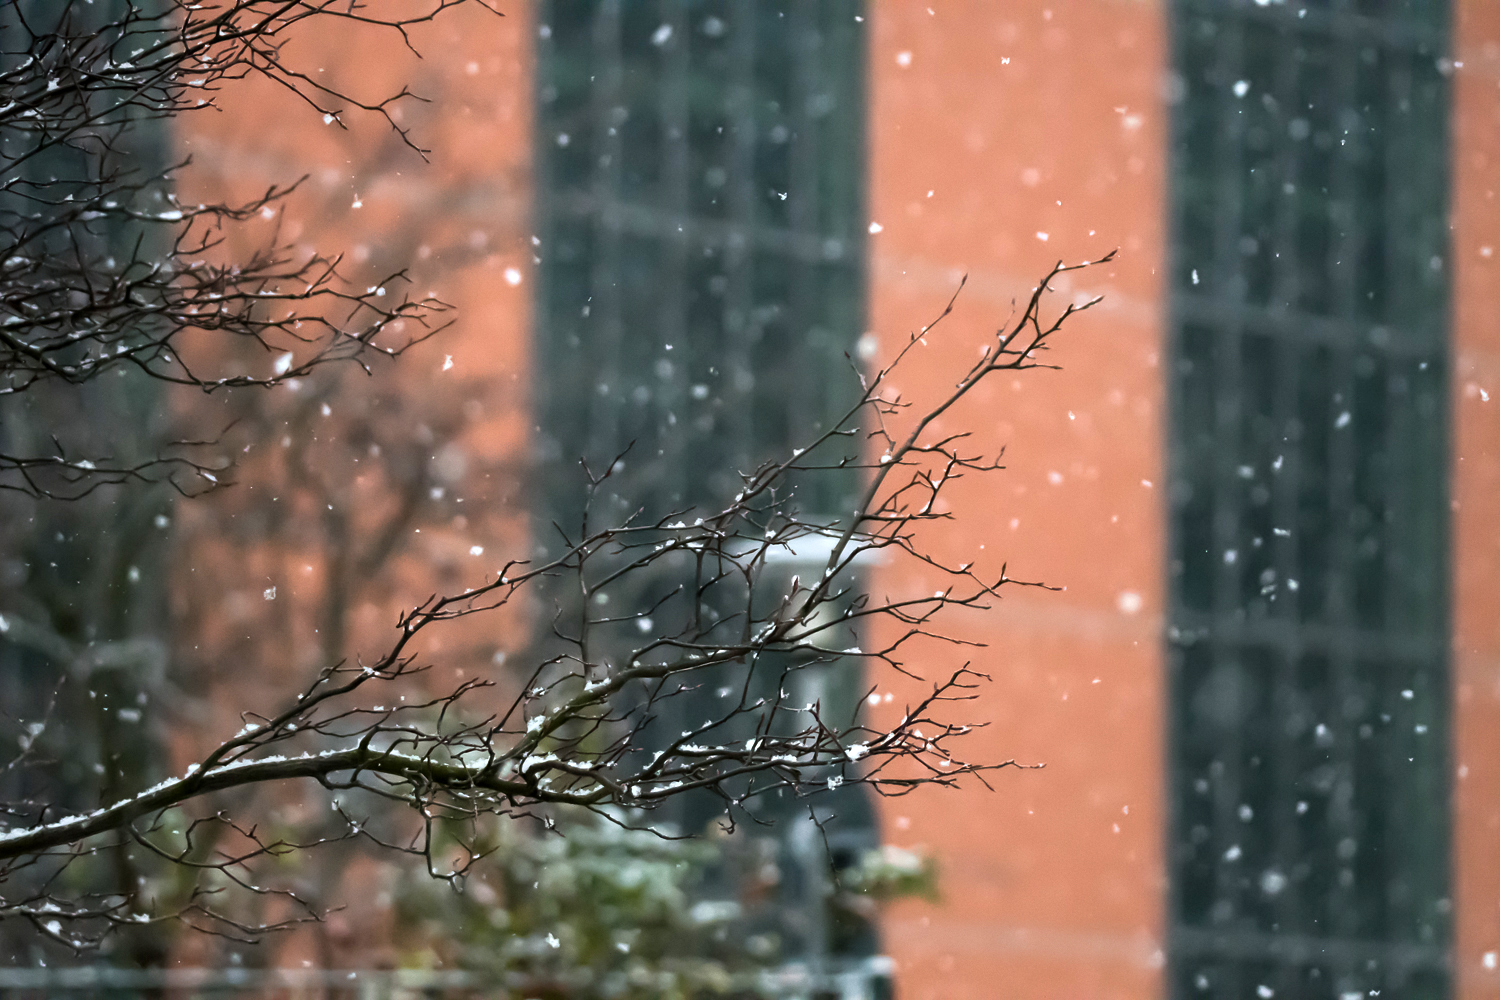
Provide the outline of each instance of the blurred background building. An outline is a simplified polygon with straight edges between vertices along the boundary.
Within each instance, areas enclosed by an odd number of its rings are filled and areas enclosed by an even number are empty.
[[[326,126],[247,88],[176,136],[193,190],[244,195],[306,173],[304,190],[254,234],[345,248],[354,281],[402,270],[458,307],[456,325],[375,380],[330,376],[277,404],[232,394],[218,411],[248,434],[242,491],[174,506],[172,543],[191,555],[137,615],[174,650],[164,674],[190,697],[189,725],[156,736],[163,753],[190,754],[194,731],[237,726],[232,690],[265,695],[317,663],[377,645],[395,609],[469,573],[480,553],[547,545],[549,520],[577,518],[578,456],[609,463],[628,446],[620,503],[709,504],[745,469],[828,421],[854,386],[850,363],[877,367],[969,277],[954,312],[897,383],[911,399],[932,398],[1057,258],[1119,257],[1057,283],[1059,303],[1102,293],[1103,304],[1069,324],[1049,359],[1063,368],[993,384],[945,420],[1009,462],[1004,474],[958,483],[938,551],[1065,588],[1021,591],[958,624],[993,682],[974,704],[970,756],[1046,764],[996,775],[995,788],[840,801],[832,852],[845,867],[878,842],[933,853],[941,900],[909,900],[839,930],[820,910],[818,885],[785,878],[779,930],[804,956],[894,960],[896,994],[913,1000],[1006,997],[1500,997],[1500,398],[1500,262],[1500,8],[1486,0],[1031,0],[911,3],[846,0],[542,0],[504,4],[504,19],[463,10],[415,34],[420,63],[385,36],[298,39],[330,77],[391,91],[407,79],[431,104],[403,106],[429,166],[370,121]],[[377,905],[295,938],[274,962],[348,968],[369,959]],[[530,641],[523,620],[440,649],[446,666],[502,664]],[[319,872],[315,896],[332,904],[379,882],[355,859]],[[934,583],[873,568],[876,590],[929,593]],[[915,683],[873,676],[886,712],[917,691]],[[808,503],[835,512],[851,484],[834,481]],[[712,820],[688,804],[675,821],[694,832]],[[774,837],[790,857],[799,835],[790,819]],[[823,679],[846,694],[863,691],[848,672]],[[262,665],[251,675],[225,676],[226,659]],[[933,675],[955,655],[934,646]],[[315,445],[321,420],[342,430]]]

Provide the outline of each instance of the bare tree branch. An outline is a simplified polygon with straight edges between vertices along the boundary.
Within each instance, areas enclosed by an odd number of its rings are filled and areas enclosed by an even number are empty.
[[[116,8],[66,0],[60,3],[10,3],[0,13],[0,400],[55,383],[82,384],[112,372],[135,371],[151,379],[210,392],[236,386],[274,387],[327,363],[396,355],[441,330],[448,305],[431,296],[413,296],[401,270],[367,285],[354,285],[340,272],[341,256],[284,245],[277,236],[246,256],[231,256],[227,236],[249,220],[273,217],[301,183],[292,178],[247,201],[183,205],[174,191],[185,162],[165,163],[163,122],[212,108],[225,87],[254,78],[273,83],[314,114],[343,129],[351,112],[376,116],[415,154],[426,156],[392,112],[403,101],[420,99],[409,91],[364,100],[300,69],[286,54],[287,41],[326,22],[394,32],[411,48],[411,29],[471,0],[422,0],[377,16],[364,4],[318,0],[134,0]],[[180,489],[197,490],[213,482],[212,470],[177,453],[123,464],[65,454],[60,445],[54,454],[0,454],[0,487],[56,500],[81,497],[96,483],[168,480]],[[253,345],[265,355],[261,371],[218,370],[229,352],[204,347],[216,337]]]
[[[1044,586],[945,562],[923,547],[923,526],[949,517],[937,507],[944,488],[964,475],[996,472],[996,460],[964,450],[967,435],[937,433],[937,422],[993,373],[1047,367],[1043,353],[1066,321],[1098,300],[1070,304],[1048,319],[1042,311],[1056,276],[1099,261],[1053,266],[1008,324],[994,333],[941,399],[919,407],[893,394],[891,375],[953,310],[911,334],[889,367],[863,380],[862,393],[839,423],[780,460],[741,474],[741,491],[721,509],[630,513],[610,521],[592,501],[559,554],[539,561],[513,560],[463,592],[428,597],[400,617],[394,642],[374,661],[329,663],[289,704],[266,714],[246,713],[243,726],[186,771],[91,811],[66,816],[47,803],[11,803],[12,824],[0,834],[0,880],[42,864],[58,871],[104,844],[128,838],[176,864],[221,872],[228,887],[257,893],[250,861],[312,846],[264,838],[217,805],[202,820],[183,819],[198,802],[232,791],[309,778],[330,792],[343,829],[313,843],[352,838],[421,858],[435,877],[460,880],[483,852],[435,848],[434,824],[475,823],[488,814],[543,816],[551,806],[579,806],[626,825],[643,826],[651,812],[685,795],[712,795],[733,823],[771,792],[809,798],[852,784],[895,797],[929,785],[951,786],[1018,762],[964,759],[962,738],[984,723],[961,718],[987,676],[970,663],[937,679],[890,724],[876,724],[858,700],[848,712],[821,701],[794,702],[794,679],[839,662],[860,662],[871,676],[922,676],[906,650],[932,640],[983,650],[949,631],[950,612],[987,609],[1007,586]],[[551,633],[521,670],[436,686],[417,639],[547,596],[555,603]],[[837,520],[812,517],[800,510],[792,480],[854,467],[868,477],[856,508]],[[876,596],[864,584],[861,567],[874,559],[901,561],[948,581],[933,593]],[[411,821],[383,831],[359,817],[358,801],[401,803]],[[86,901],[69,901],[56,920],[109,921]],[[191,894],[184,904],[201,916],[233,922],[207,899]],[[604,494],[620,462],[588,475],[591,498]],[[851,434],[866,438],[865,458],[837,457]],[[211,847],[196,833],[207,822],[225,828]],[[788,576],[789,557],[815,571]],[[703,715],[689,719],[673,707],[691,705]],[[600,600],[610,593],[633,593],[629,602]]]

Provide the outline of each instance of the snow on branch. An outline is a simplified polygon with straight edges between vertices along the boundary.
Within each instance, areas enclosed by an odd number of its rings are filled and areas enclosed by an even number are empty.
[[[485,0],[423,0],[372,13],[367,5],[310,0],[132,1],[122,4],[6,4],[0,12],[0,400],[49,384],[84,384],[109,373],[132,373],[209,392],[237,386],[271,386],[299,378],[326,363],[396,356],[441,329],[448,306],[431,295],[412,295],[403,270],[357,285],[341,273],[341,255],[295,247],[275,235],[251,253],[234,253],[230,238],[249,220],[274,218],[302,183],[293,177],[246,201],[181,203],[175,185],[187,161],[172,163],[166,153],[169,121],[213,108],[224,89],[251,78],[271,83],[314,115],[343,130],[352,115],[374,116],[417,156],[426,156],[395,112],[402,102],[420,99],[405,88],[377,99],[359,99],[296,64],[287,53],[288,42],[328,21],[393,32],[410,48],[412,29],[466,3],[489,7]],[[201,492],[216,482],[216,471],[175,451],[132,461],[68,454],[60,444],[49,454],[0,454],[0,487],[50,499],[76,499],[101,483],[168,480],[181,491]],[[252,346],[264,355],[258,371],[203,369],[182,355],[183,341],[204,342],[206,333]],[[195,354],[225,359],[226,349]]]
[[[499,815],[536,815],[561,804],[591,810],[609,821],[650,828],[652,812],[686,795],[715,797],[730,825],[752,817],[758,801],[775,794],[807,800],[855,784],[887,796],[977,779],[1017,762],[966,759],[962,737],[985,724],[964,711],[988,677],[972,663],[927,680],[912,659],[928,641],[983,650],[951,631],[951,612],[984,610],[1010,586],[1042,587],[970,563],[950,564],[924,546],[926,526],[952,517],[937,501],[953,481],[999,469],[995,459],[969,451],[967,434],[939,432],[939,421],[993,373],[1046,367],[1045,352],[1063,324],[1097,298],[1043,316],[1049,285],[1060,274],[1112,260],[1112,253],[1098,261],[1054,266],[940,399],[919,405],[896,394],[891,377],[952,312],[953,302],[903,344],[887,368],[860,378],[863,390],[838,423],[778,460],[742,474],[738,495],[715,509],[602,513],[618,462],[588,474],[589,503],[579,525],[560,526],[561,552],[536,561],[513,560],[464,591],[430,598],[401,615],[393,643],[375,661],[330,664],[276,713],[243,712],[244,725],[186,771],[86,814],[66,815],[45,800],[9,803],[12,824],[0,834],[0,884],[38,865],[52,872],[108,845],[131,841],[186,869],[218,872],[221,883],[260,893],[250,861],[314,847],[265,837],[256,824],[231,818],[238,790],[308,779],[328,789],[343,827],[332,839],[356,838],[421,858],[433,876],[460,881],[481,853],[455,854],[435,830]],[[468,621],[499,620],[502,609],[551,607],[524,667],[435,687],[432,658],[418,652],[418,639]],[[869,693],[898,674],[920,681],[925,694],[896,711],[871,712],[865,698],[794,700],[797,678],[858,663]],[[81,913],[65,937],[81,947],[131,919],[161,917],[140,900],[114,900],[111,909],[60,897],[55,877],[43,897],[60,914]],[[857,506],[838,517],[814,516],[798,507],[796,484],[852,468],[863,478]],[[878,559],[890,580],[940,579],[939,590],[878,596],[862,567]],[[382,801],[401,805],[410,821],[401,835],[375,830],[366,810]],[[191,917],[227,933],[250,933],[205,897],[193,896]],[[38,900],[8,901],[38,920]]]

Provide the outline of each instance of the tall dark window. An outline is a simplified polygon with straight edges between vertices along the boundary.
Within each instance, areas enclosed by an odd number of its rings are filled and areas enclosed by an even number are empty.
[[[595,501],[594,526],[641,511],[650,519],[689,507],[716,508],[740,490],[741,476],[831,426],[856,400],[860,387],[850,366],[864,323],[864,40],[860,0],[560,0],[539,5],[536,141],[537,288],[534,362],[538,441],[538,544],[555,545],[552,522],[576,533],[583,511],[582,458],[598,473],[619,457],[618,471]],[[873,817],[862,788],[831,793],[818,830],[806,825],[808,806],[773,792],[751,804],[781,873],[775,910],[753,918],[776,930],[784,959],[854,958],[875,949],[872,927],[830,911],[827,868],[852,863],[875,842]],[[792,696],[849,716],[859,693],[857,667],[850,662],[789,673]],[[802,515],[832,520],[850,509],[859,485],[857,473],[823,473],[794,485]],[[722,815],[722,800],[684,797],[665,818],[687,832],[700,832]],[[661,731],[675,736],[687,718],[699,720],[719,681],[704,681],[700,692],[662,709]],[[610,608],[652,605],[649,580],[640,594],[610,593]]]
[[[1438,997],[1448,991],[1448,863],[1445,339],[1447,323],[1445,4],[1412,0],[1175,0],[1171,7],[1176,102],[1172,152],[1171,617],[1171,992],[1177,997]]]
[[[537,206],[541,267],[536,366],[543,453],[565,479],[552,493],[560,504],[577,491],[576,461],[604,463],[633,443],[620,483],[621,503],[655,506],[713,502],[737,491],[738,475],[824,425],[858,392],[847,362],[863,324],[863,39],[856,0],[814,3],[683,0],[631,3],[595,0],[542,5],[539,38]],[[856,483],[824,479],[805,503],[835,512]]]

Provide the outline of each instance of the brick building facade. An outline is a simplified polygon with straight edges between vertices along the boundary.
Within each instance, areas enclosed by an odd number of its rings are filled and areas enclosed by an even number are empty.
[[[469,549],[528,544],[523,516],[475,514],[516,496],[471,478],[523,454],[542,462],[656,433],[680,412],[689,431],[663,441],[653,487],[680,497],[817,418],[817,406],[843,352],[880,353],[933,316],[967,273],[955,314],[900,384],[913,398],[929,397],[1057,257],[1120,256],[1059,286],[1060,297],[1103,293],[1101,307],[1070,324],[1053,357],[1063,368],[991,385],[948,420],[1008,457],[1003,475],[960,483],[939,552],[985,559],[1066,590],[1019,592],[962,624],[994,680],[978,703],[973,756],[1046,763],[1041,771],[1001,772],[994,791],[927,792],[878,806],[879,837],[932,849],[942,869],[942,903],[900,903],[882,918],[902,997],[1500,996],[1500,867],[1492,846],[1500,820],[1500,551],[1500,401],[1495,243],[1500,242],[1500,14],[1487,2],[1148,0],[773,4],[564,2],[508,5],[503,19],[468,10],[417,33],[418,64],[384,38],[305,39],[330,74],[376,90],[409,79],[433,104],[406,106],[429,165],[366,121],[341,128],[285,113],[266,94],[226,94],[225,114],[185,125],[193,186],[246,193],[305,172],[309,182],[275,223],[289,239],[345,246],[355,275],[401,269],[458,307],[456,326],[409,355],[398,378],[410,400],[462,397],[433,488],[468,493],[399,558],[398,585],[350,603],[347,648],[436,572],[462,572]],[[330,567],[302,549],[262,557],[292,609],[325,593]],[[317,659],[316,611],[301,610],[277,638]],[[471,635],[462,657],[504,653],[491,635]],[[671,359],[641,345],[640,329],[677,348]],[[932,587],[872,571],[875,588]],[[242,640],[219,618],[220,650]]]

